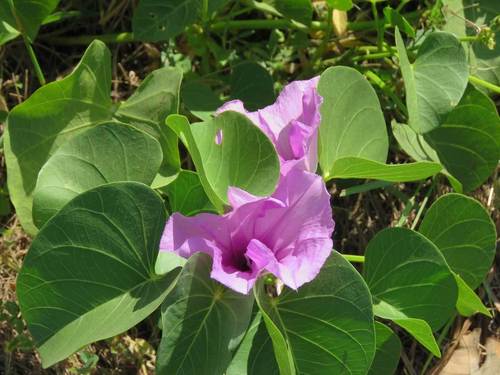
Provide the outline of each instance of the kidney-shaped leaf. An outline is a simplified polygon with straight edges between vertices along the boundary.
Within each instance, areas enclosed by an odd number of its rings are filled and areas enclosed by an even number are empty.
[[[158,351],[157,374],[196,374],[201,372],[208,374],[223,374],[231,361],[232,351],[238,346],[249,323],[254,300],[252,296],[243,295],[229,289],[210,278],[211,259],[207,254],[199,253],[191,257],[185,265],[174,290],[167,298],[162,306],[162,319],[163,335]]]
[[[383,163],[386,161],[388,150],[388,140],[386,126],[384,118],[377,95],[364,76],[354,69],[346,67],[332,67],[322,73],[318,86],[318,92],[324,98],[320,109],[321,115],[321,122],[319,132],[319,162],[325,178],[336,173],[334,163],[338,159],[345,157],[358,157]]]
[[[382,318],[390,319],[397,318],[415,318],[425,320],[433,330],[439,329],[449,318],[454,311],[457,298],[457,288],[454,277],[444,258],[436,246],[421,234],[406,228],[390,228],[381,231],[370,241],[366,250],[365,259],[364,275],[374,299],[374,305],[382,304],[388,308],[374,310],[378,313],[383,310]]]
[[[400,61],[400,66],[405,86],[407,107],[409,114],[409,125],[418,133],[422,134],[437,128],[448,114],[458,103],[466,88],[468,80],[468,66],[464,49],[458,39],[451,34],[444,32],[434,32],[429,34],[419,48],[416,60],[412,65],[408,59],[403,40],[398,30],[396,30],[396,44]]]
[[[460,275],[463,280],[473,289],[481,283],[491,266],[496,250],[496,229],[488,213],[479,202],[472,198],[459,194],[446,194],[435,201],[426,214],[420,226],[419,231],[436,245],[442,253],[451,269]]]
[[[80,132],[110,119],[112,114],[109,90],[111,83],[110,52],[102,42],[94,41],[88,48],[79,64],[71,74],[62,80],[50,83],[40,88],[28,99],[10,112],[4,142],[10,196],[23,227],[29,234],[35,234],[37,230],[33,223],[32,214],[32,196],[40,169],[59,146],[74,135]]]
[[[375,343],[374,325],[370,293],[359,273],[338,253],[334,251],[315,280],[303,286],[297,291],[285,288],[279,297],[270,297],[261,282],[256,292],[257,298],[269,332],[273,339],[274,349],[279,364],[283,351],[288,351],[293,359],[296,374],[312,374],[310,375],[348,373],[354,375],[366,374],[370,367],[374,355]],[[276,336],[279,332],[281,336],[279,344]],[[280,367],[285,368],[282,361]]]
[[[78,196],[61,209],[42,229],[32,244],[17,280],[17,294],[22,314],[41,354],[44,367],[54,364],[89,343],[119,334],[141,321],[156,309],[164,299],[177,274],[172,272],[160,277],[153,272],[166,215],[161,199],[153,190],[135,181],[103,185]]]
[[[367,375],[390,375],[394,374],[398,365],[401,352],[401,343],[398,337],[390,328],[383,324],[375,321],[376,345],[376,349],[375,356],[369,371]]]
[[[227,204],[227,190],[230,185],[243,189],[252,194],[263,196],[271,194],[274,190],[279,176],[279,162],[274,146],[264,133],[243,115],[235,112],[227,111],[208,121],[190,125],[184,116],[171,116],[167,117],[167,123],[177,134],[186,146],[194,162],[202,184],[209,198],[216,208],[221,211],[224,204]]]
[[[153,180],[162,160],[162,153],[159,143],[152,137],[145,133],[125,124],[111,123],[95,127],[77,135],[62,145],[47,162],[40,171],[33,197],[33,217],[38,229],[62,207],[70,200],[79,194],[90,189],[110,182],[127,181],[136,181],[149,185]]]

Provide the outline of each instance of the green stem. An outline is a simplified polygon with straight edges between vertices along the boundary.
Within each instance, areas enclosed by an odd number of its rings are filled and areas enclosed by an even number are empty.
[[[211,24],[210,29],[213,31],[223,30],[258,29],[268,29],[285,28],[296,29],[305,31],[314,30],[320,30],[325,28],[326,24],[323,22],[313,21],[309,27],[303,24],[285,19],[255,19],[253,20],[232,20],[215,22]]]
[[[356,61],[355,62],[367,60],[381,59],[393,56],[395,54],[392,52],[381,52],[377,53],[374,53],[357,56],[353,57],[352,61]]]
[[[365,261],[365,257],[360,255],[345,254],[341,254],[344,258],[350,262],[355,263],[364,263]]]
[[[500,94],[500,86],[495,85],[480,78],[472,75],[469,76],[469,81],[474,84],[479,85],[488,89],[498,94]]]
[[[371,5],[372,11],[374,18],[375,23],[376,21],[377,37],[377,43],[378,51],[382,51],[383,47],[383,38],[384,26],[385,22],[380,22],[378,14],[377,5],[376,7],[377,1],[375,0],[371,0]]]
[[[44,76],[43,72],[40,66],[37,58],[33,48],[27,37],[23,34],[23,40],[30,58],[34,67],[35,73],[38,79],[41,86],[45,85],[46,84],[46,80]]]

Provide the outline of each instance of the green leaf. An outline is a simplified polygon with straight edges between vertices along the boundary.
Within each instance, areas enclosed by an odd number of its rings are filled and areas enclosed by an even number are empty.
[[[134,182],[126,182],[103,185],[79,195],[60,210],[42,229],[33,242],[25,259],[17,281],[17,294],[22,314],[35,341],[42,358],[43,366],[47,367],[65,358],[89,343],[119,334],[140,322],[158,307],[169,292],[177,275],[173,272],[163,276],[154,275],[154,267],[166,214],[160,197],[145,185]]]
[[[407,19],[400,14],[397,10],[390,7],[391,6],[386,6],[383,10],[384,15],[386,23],[394,27],[397,27],[403,32],[411,38],[415,38],[415,30],[407,20]]]
[[[226,375],[259,375],[263,374],[270,375],[280,375],[279,369],[277,365],[271,340],[260,312],[258,312],[255,316],[247,331],[243,340],[234,355],[230,365],[226,372]]]
[[[376,347],[375,356],[369,371],[367,375],[390,375],[394,374],[397,368],[401,351],[401,343],[398,337],[390,328],[383,324],[375,321]]]
[[[300,374],[333,374],[348,373],[354,375],[367,373],[373,359],[375,348],[375,335],[370,293],[359,273],[338,253],[334,251],[315,280],[302,286],[297,292],[286,287],[279,297],[269,297],[261,282],[256,290],[257,300],[273,342],[276,356],[282,374],[295,374],[294,369],[286,369],[286,351],[292,357],[296,372]]]
[[[266,135],[245,116],[235,112],[227,111],[208,121],[190,125],[184,116],[171,116],[167,117],[167,123],[176,133],[186,146],[193,160],[206,193],[215,207],[219,212],[223,212],[223,205],[228,203],[227,198],[227,188],[232,186],[241,188],[252,194],[260,196],[270,195],[274,190],[279,177],[279,161],[273,145]]]
[[[183,32],[186,27],[194,23],[198,18],[202,2],[199,0],[141,0],[134,11],[132,23],[132,27],[135,37],[144,41],[165,41]]]
[[[285,17],[302,23],[308,25],[312,22],[313,10],[312,4],[310,0],[269,0],[265,3],[269,3]]]
[[[439,127],[423,136],[414,132],[409,126],[393,123],[393,132],[397,140],[404,150],[416,160],[430,160],[441,163],[446,169],[445,173],[456,190],[470,191],[481,185],[491,174],[495,167],[500,156],[500,121],[494,105],[488,97],[470,85],[461,100]]]
[[[403,164],[385,164],[378,162],[361,158],[353,157],[343,157],[335,161],[332,168],[333,174],[328,176],[328,179],[340,178],[349,179],[347,178],[363,179],[367,178],[395,182],[404,182],[421,180],[434,175],[441,171],[442,167],[437,163],[424,161],[420,162]]]
[[[451,269],[460,275],[463,280],[473,289],[479,286],[492,264],[496,250],[496,228],[488,213],[479,202],[472,198],[459,194],[446,194],[434,202],[427,212],[420,226],[419,231],[436,245],[443,255]]]
[[[477,295],[457,273],[455,276],[458,288],[458,297],[456,305],[457,311],[463,316],[469,317],[477,313],[481,313],[488,317],[492,316],[488,309],[484,305],[481,300]]]
[[[219,98],[211,89],[208,85],[198,81],[194,81],[183,84],[181,93],[182,99],[184,104],[191,113],[205,122],[210,119],[212,114],[223,104]]]
[[[375,306],[379,305],[384,307],[374,311],[381,317],[386,319],[409,318],[415,318],[425,320],[433,330],[439,329],[449,318],[454,310],[457,297],[457,287],[454,277],[442,255],[435,245],[421,234],[406,228],[389,228],[379,232],[369,243],[365,254],[364,275],[373,297]]]
[[[34,40],[43,21],[57,6],[60,0],[0,0],[0,45],[9,40],[8,34],[13,35],[14,31],[24,33],[29,39]]]
[[[411,65],[408,59],[403,41],[398,29],[396,32],[396,45],[399,55],[401,72],[404,80],[406,95],[406,101],[409,114],[409,125],[418,133],[423,134],[437,128],[449,113],[458,103],[466,88],[468,80],[468,67],[464,50],[459,41],[451,34],[444,32],[434,32],[428,35],[420,47],[415,62]]]
[[[192,216],[200,212],[213,211],[214,208],[206,194],[201,183],[197,173],[192,171],[182,170],[174,181],[161,189],[168,195],[170,206],[172,212],[179,212],[186,216]]]
[[[231,95],[231,99],[238,99],[242,101],[246,109],[250,111],[255,111],[273,103],[275,99],[273,84],[273,80],[268,71],[258,64],[253,62],[245,62],[235,66],[230,77]]]
[[[388,150],[388,140],[385,120],[375,91],[363,75],[353,68],[345,67],[332,67],[322,73],[318,86],[318,92],[323,98],[323,102],[320,108],[321,118],[319,133],[319,162],[325,178],[329,180],[329,176],[335,174],[334,163],[339,159],[346,157],[357,157],[382,163],[386,161]]]
[[[457,37],[476,36],[477,32],[474,27],[470,27],[471,23],[475,24],[481,27],[491,25],[494,19],[500,12],[500,3],[496,0],[442,0],[445,23],[443,26],[443,30],[454,33]],[[480,41],[472,42],[464,42],[463,44],[468,56],[471,73],[478,76],[483,79],[496,85],[500,85],[500,28],[495,31],[492,39],[496,42],[493,49],[490,49]]]
[[[24,229],[30,234],[34,235],[37,231],[32,218],[32,196],[40,169],[59,146],[76,134],[96,125],[110,120],[112,113],[109,92],[111,83],[110,52],[102,42],[94,41],[87,49],[81,61],[70,75],[61,80],[50,83],[40,88],[29,98],[10,112],[8,119],[8,126],[4,136],[5,155],[7,166],[9,191],[18,216]]]
[[[130,124],[149,133],[159,141],[163,152],[163,162],[156,178],[152,185],[154,189],[166,185],[176,177],[180,169],[180,161],[177,136],[165,124],[165,120],[168,115],[178,113],[179,107],[180,88],[183,75],[182,71],[177,68],[165,67],[154,71],[147,76],[136,91],[126,102],[121,105],[115,114],[116,118],[123,122]]]
[[[477,105],[471,104],[461,104],[450,113],[442,125],[433,131],[425,135],[425,140],[437,153],[439,160],[449,173],[461,183],[464,191],[470,191],[476,189],[492,174],[498,162],[500,155],[500,120],[497,114],[489,111]]]
[[[241,341],[250,321],[253,303],[253,297],[234,292],[210,278],[211,259],[207,254],[199,253],[192,256],[185,265],[175,288],[162,305],[162,324],[163,330],[162,339],[158,350],[157,369],[158,375],[175,373],[196,374],[202,369],[205,374],[223,374],[231,361],[231,351],[235,349]]]
[[[62,145],[50,158],[40,171],[33,197],[33,219],[39,229],[61,208],[69,201],[79,194],[98,186],[111,182],[126,181],[135,181],[150,185],[162,161],[162,153],[159,143],[152,137],[128,125],[116,123],[109,123],[91,129],[77,135]]]
[[[157,259],[155,265],[155,273],[159,275],[163,275],[173,270],[178,267],[183,267],[186,263],[186,259],[173,252],[167,251],[160,251],[157,256]]]
[[[329,7],[333,9],[337,9],[342,11],[346,11],[351,9],[353,7],[352,0],[327,0],[327,3]]]
[[[421,344],[435,356],[439,358],[441,357],[441,353],[438,345],[436,341],[431,328],[427,322],[423,320],[419,319],[409,318],[396,318],[391,320],[407,331],[411,335]],[[374,306],[374,312],[376,309]]]

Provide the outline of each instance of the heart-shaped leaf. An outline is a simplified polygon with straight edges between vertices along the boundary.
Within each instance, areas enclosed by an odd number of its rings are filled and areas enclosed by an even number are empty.
[[[457,287],[454,277],[441,253],[433,243],[419,233],[405,228],[391,228],[380,231],[369,243],[365,255],[364,275],[374,299],[374,306],[383,305],[384,309],[373,310],[381,317],[386,319],[407,318],[415,318],[424,320],[435,330],[439,329],[449,318],[455,309],[455,305],[457,298]]]
[[[442,168],[440,164],[433,162],[428,162],[424,161],[420,162],[403,164],[385,164],[366,159],[354,157],[346,157],[336,160],[333,165],[332,173],[328,178],[332,179],[337,178],[350,179],[348,178],[363,179],[375,179],[393,182],[404,182],[421,180],[436,174],[440,172]]]
[[[111,182],[126,181],[135,181],[150,185],[162,161],[162,153],[159,143],[152,137],[145,133],[125,124],[109,123],[91,129],[77,135],[62,145],[50,158],[40,171],[33,197],[33,215],[35,223],[39,228],[70,200],[79,194],[98,186]]]
[[[121,105],[115,114],[116,118],[123,122],[130,124],[150,134],[160,142],[163,154],[163,161],[157,176],[152,184],[153,188],[158,188],[166,185],[175,179],[180,169],[180,161],[177,136],[165,124],[165,120],[168,115],[178,113],[179,107],[180,88],[183,75],[182,71],[177,68],[165,67],[154,71],[147,76],[135,92],[126,102]]]
[[[339,159],[346,157],[358,157],[382,163],[386,161],[388,150],[388,141],[385,121],[376,93],[365,77],[353,68],[343,67],[332,67],[322,73],[318,86],[318,92],[323,98],[323,102],[320,108],[321,118],[319,133],[319,161],[325,180],[336,173],[334,163]]]
[[[162,319],[163,335],[158,351],[157,374],[170,374],[174,373],[197,374],[202,368],[204,373],[211,374],[223,374],[231,361],[232,351],[238,346],[249,323],[254,301],[253,297],[237,293],[227,288],[210,278],[211,259],[207,254],[199,253],[191,257],[185,265],[175,288],[162,305]]]
[[[379,322],[375,322],[376,346],[375,356],[369,371],[367,375],[378,375],[382,374],[386,375],[390,375],[394,374],[397,368],[401,351],[401,343],[397,335],[387,326]]]
[[[488,213],[479,202],[472,198],[459,194],[446,194],[435,201],[426,214],[420,226],[419,231],[436,245],[443,255],[451,269],[460,275],[463,280],[473,289],[481,283],[491,266],[496,250],[496,229]]]
[[[89,343],[116,335],[132,327],[150,314],[160,305],[172,286],[178,272],[172,272],[160,277],[154,273],[154,267],[166,214],[161,199],[153,190],[142,184],[134,182],[126,182],[103,185],[79,195],[62,208],[42,229],[33,242],[24,262],[17,281],[17,294],[22,314],[41,354],[44,368],[54,364]]]
[[[403,40],[398,30],[396,28],[396,46],[399,54],[400,66],[405,86],[407,106],[409,114],[409,125],[418,133],[422,134],[430,131],[438,127],[449,113],[458,103],[466,88],[468,80],[468,67],[465,52],[458,39],[451,34],[444,32],[434,32],[429,34],[419,48],[415,62],[410,64],[406,52]]]
[[[17,214],[25,230],[30,234],[38,232],[32,220],[32,196],[40,169],[60,145],[79,132],[111,119],[112,109],[109,91],[111,85],[110,52],[102,42],[96,40],[88,48],[74,71],[62,80],[50,83],[40,88],[29,98],[10,112],[8,119],[8,125],[4,138],[5,156],[7,165],[9,192]]]
[[[182,170],[173,182],[161,189],[163,191],[168,195],[171,212],[179,212],[186,216],[192,216],[200,212],[213,211],[215,210],[204,190],[197,173],[192,171]]]
[[[235,112],[228,111],[221,114],[209,121],[190,125],[184,116],[171,116],[167,117],[167,123],[176,133],[186,146],[194,162],[202,184],[208,197],[218,211],[223,212],[223,205],[228,203],[227,198],[227,189],[231,186],[239,187],[252,194],[261,196],[270,195],[275,189],[279,174],[279,161],[274,146],[264,133],[243,115]]]
[[[357,271],[338,253],[334,251],[315,280],[303,286],[297,291],[285,288],[279,297],[272,297],[268,295],[262,283],[256,289],[257,300],[273,343],[276,357],[282,373],[315,374],[333,374],[348,373],[354,375],[367,373],[374,355],[375,343],[374,325],[370,294],[365,283]],[[293,361],[290,366],[286,366],[287,357],[291,357]]]

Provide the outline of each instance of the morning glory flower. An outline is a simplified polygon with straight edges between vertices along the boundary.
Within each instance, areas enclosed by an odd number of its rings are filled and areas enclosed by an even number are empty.
[[[197,252],[207,252],[213,259],[211,277],[230,288],[244,294],[249,292],[258,278],[265,273],[272,273],[290,288],[295,289],[315,278],[331,252],[332,246],[331,237],[334,227],[328,193],[321,177],[298,168],[293,168],[281,178],[275,193],[269,197],[256,197],[238,188],[232,187],[228,188],[228,199],[233,210],[222,216],[209,213],[202,213],[192,217],[187,217],[175,212],[167,222],[160,244],[160,251],[172,251],[186,258]]]
[[[317,142],[320,119],[319,107],[322,102],[322,98],[317,92],[318,76],[309,80],[295,81],[285,86],[274,104],[254,112],[247,111],[240,100],[229,101],[217,110],[217,114],[230,110],[244,114],[269,137],[274,144],[281,161],[283,172],[296,165],[308,171],[315,172],[317,168]]]

